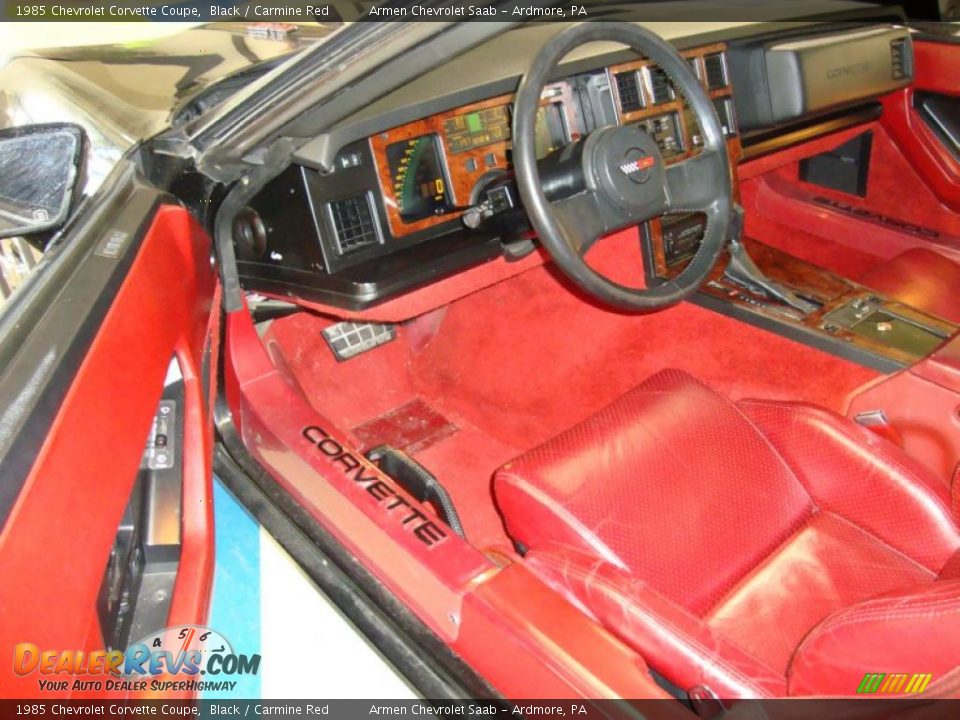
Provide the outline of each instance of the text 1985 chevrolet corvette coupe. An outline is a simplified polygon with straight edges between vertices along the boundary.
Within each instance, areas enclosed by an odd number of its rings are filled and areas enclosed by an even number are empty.
[[[235,87],[134,147],[62,230],[33,281],[14,297],[1,319],[0,647],[116,648],[153,630],[204,620],[210,581],[212,468],[426,697],[663,698],[666,708],[711,714],[719,702],[743,698],[957,695],[960,683],[960,339],[960,39],[951,26],[908,26],[883,9],[789,23],[357,23]],[[6,235],[55,221],[69,194],[33,190],[3,196]],[[5,130],[4,141],[40,137],[67,159],[53,188],[74,186],[87,132],[74,125]],[[0,678],[5,694],[30,693],[33,678]]]

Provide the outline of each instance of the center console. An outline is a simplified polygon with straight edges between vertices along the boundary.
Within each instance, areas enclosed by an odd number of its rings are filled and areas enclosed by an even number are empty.
[[[741,243],[763,275],[801,300],[800,309],[760,289],[732,279],[724,272],[730,258],[721,258],[708,282],[692,300],[698,304],[884,372],[890,372],[919,363],[960,330],[956,325],[888,298],[870,289],[747,237]],[[679,274],[697,248],[703,229],[701,216],[681,215],[650,223],[644,231],[653,282],[667,280]]]

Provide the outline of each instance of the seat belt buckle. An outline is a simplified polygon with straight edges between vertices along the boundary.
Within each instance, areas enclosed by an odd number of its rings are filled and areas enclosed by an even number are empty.
[[[896,426],[891,423],[885,413],[882,409],[859,412],[853,419],[858,424],[903,449],[904,443],[903,437]]]

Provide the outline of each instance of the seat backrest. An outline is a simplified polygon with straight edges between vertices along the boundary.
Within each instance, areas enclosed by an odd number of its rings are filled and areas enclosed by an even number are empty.
[[[960,548],[960,535],[952,508],[949,490],[940,478],[911,458],[905,451],[857,424],[821,408],[801,403],[750,401],[737,402],[738,408],[765,437],[801,483],[817,508],[835,513],[902,553],[934,574],[938,574],[946,561]]]
[[[642,570],[642,576],[655,590],[696,615],[705,611],[760,561],[809,518],[812,507],[808,494],[764,437],[733,404],[697,380],[680,371],[666,370],[652,377],[592,417],[501,468],[494,478],[496,497],[512,538],[532,549],[548,544],[567,544],[629,571]]]

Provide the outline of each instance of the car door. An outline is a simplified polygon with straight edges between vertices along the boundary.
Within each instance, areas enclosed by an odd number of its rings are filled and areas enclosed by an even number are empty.
[[[911,164],[925,180],[943,205],[954,212],[960,212],[960,71],[960,35],[954,25],[944,23],[935,25],[923,24],[914,35],[915,83],[903,93],[885,98],[883,122]]]
[[[27,664],[10,672],[11,650],[27,643],[38,650],[81,651],[121,647],[163,627],[202,623],[207,611],[213,560],[211,463],[212,443],[211,396],[218,343],[218,288],[208,236],[184,208],[140,180],[132,163],[123,162],[65,231],[61,243],[44,258],[32,280],[13,297],[0,315],[0,650],[0,697],[36,697],[40,680],[55,678]],[[52,696],[84,695],[70,683]]]

